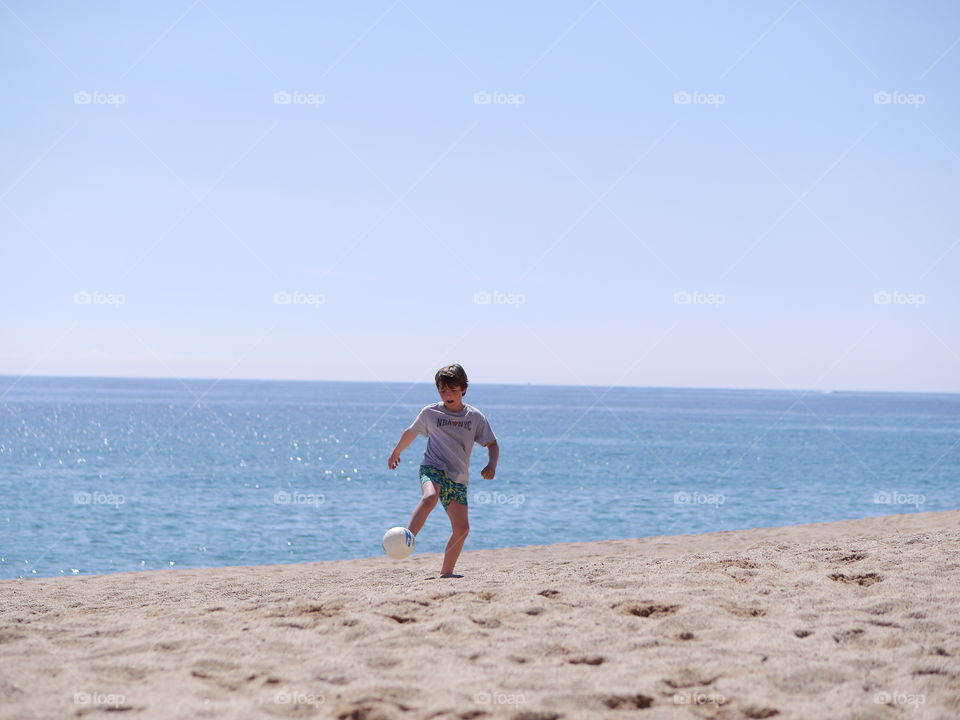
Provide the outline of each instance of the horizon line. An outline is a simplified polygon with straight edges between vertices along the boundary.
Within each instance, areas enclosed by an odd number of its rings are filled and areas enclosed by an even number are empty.
[[[810,388],[802,389],[755,387],[679,386],[667,385],[605,385],[528,382],[488,382],[483,385],[527,387],[596,388],[610,389],[615,388],[661,390],[749,391],[762,392],[809,393],[825,394],[848,393],[943,395],[958,395],[960,391],[869,390],[841,388],[821,389]],[[349,380],[306,378],[222,378],[200,377],[118,375],[8,374],[0,371],[0,378],[15,378],[17,382],[26,378],[46,378],[92,380],[96,379],[111,380],[149,380],[229,382],[261,382],[320,383],[419,384],[434,386],[430,381],[380,380]]]

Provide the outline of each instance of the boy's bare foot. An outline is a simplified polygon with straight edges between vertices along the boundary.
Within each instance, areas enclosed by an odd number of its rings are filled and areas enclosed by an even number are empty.
[[[463,576],[464,575],[452,573],[443,573],[439,576],[442,578],[462,578]]]

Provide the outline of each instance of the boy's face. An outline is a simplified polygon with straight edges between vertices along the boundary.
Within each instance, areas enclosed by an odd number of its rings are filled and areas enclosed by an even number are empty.
[[[448,409],[459,409],[462,404],[462,399],[466,391],[459,386],[444,385],[438,388],[439,393],[444,405]]]

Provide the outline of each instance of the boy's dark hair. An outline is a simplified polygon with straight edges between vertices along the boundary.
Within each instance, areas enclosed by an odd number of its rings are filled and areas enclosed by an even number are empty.
[[[437,371],[435,378],[437,388],[440,389],[445,386],[455,387],[459,387],[466,391],[468,384],[468,379],[466,373],[460,364],[453,364],[444,367]]]

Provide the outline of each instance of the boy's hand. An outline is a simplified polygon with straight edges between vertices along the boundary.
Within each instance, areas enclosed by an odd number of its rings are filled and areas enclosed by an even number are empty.
[[[495,477],[496,469],[487,464],[481,471],[481,476],[485,479],[492,479]]]
[[[391,469],[396,469],[400,462],[400,457],[399,453],[393,452],[388,460],[388,467]]]

